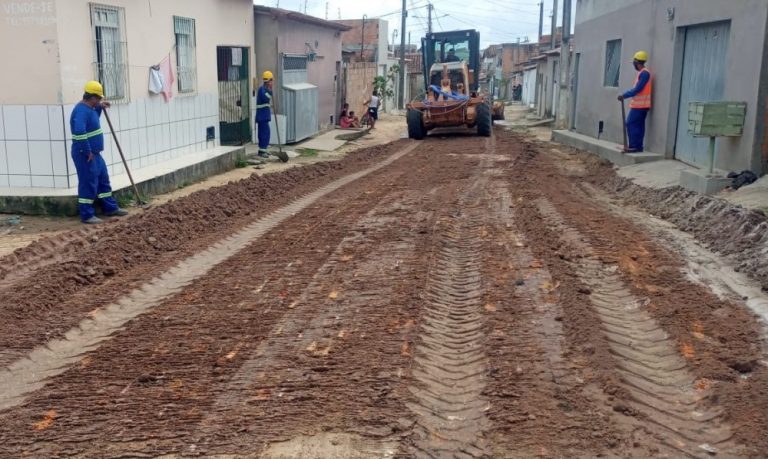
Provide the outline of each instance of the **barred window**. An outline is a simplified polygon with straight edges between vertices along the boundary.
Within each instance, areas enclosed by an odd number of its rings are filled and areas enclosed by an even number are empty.
[[[102,82],[106,99],[117,100],[127,98],[127,90],[128,69],[127,60],[127,48],[124,36],[124,8],[90,3],[91,23],[93,28],[94,46],[94,67],[95,79]]]
[[[619,80],[621,57],[622,40],[618,39],[619,40],[613,40],[607,41],[606,46],[605,68],[604,79],[604,86],[611,87],[619,87]]]
[[[307,56],[296,56],[285,55],[283,58],[283,70],[290,71],[294,70],[298,71],[307,69]]]
[[[174,16],[174,30],[176,42],[176,59],[178,78],[177,86],[180,93],[190,92],[194,92],[196,88],[196,55],[195,48],[196,44],[195,29],[195,20],[191,18],[187,18]]]

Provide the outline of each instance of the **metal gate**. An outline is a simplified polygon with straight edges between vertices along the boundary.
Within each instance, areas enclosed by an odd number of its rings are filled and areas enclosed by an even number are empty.
[[[232,47],[217,47],[217,63],[219,102],[220,136],[220,144],[225,145],[242,145],[251,140],[250,106],[249,87],[249,61],[248,48]]]
[[[721,100],[724,92],[726,59],[730,32],[730,21],[686,27],[682,73],[675,148],[675,158],[692,165],[701,167],[709,165],[708,152],[708,139],[695,138],[688,133],[688,115],[689,103],[695,101],[708,101]]]

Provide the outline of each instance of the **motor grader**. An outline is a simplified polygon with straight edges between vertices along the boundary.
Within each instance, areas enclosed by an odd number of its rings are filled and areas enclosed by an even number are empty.
[[[424,96],[406,105],[409,138],[421,140],[426,136],[428,131],[434,128],[464,126],[477,129],[477,135],[490,137],[492,128],[492,107],[488,97],[478,94],[478,80],[480,67],[479,44],[479,32],[472,30],[432,33],[422,39],[422,54],[424,70]]]

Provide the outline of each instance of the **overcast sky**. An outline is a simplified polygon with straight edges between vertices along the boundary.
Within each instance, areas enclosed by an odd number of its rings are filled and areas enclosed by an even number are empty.
[[[539,18],[539,0],[431,0],[434,7],[433,14],[433,30],[478,29],[481,34],[481,44],[483,48],[492,43],[524,41],[526,37],[532,42],[537,42]],[[392,42],[393,30],[401,28],[400,11],[402,7],[402,0],[264,0],[256,0],[257,4],[304,12],[305,4],[307,14],[324,18],[335,19],[360,19],[365,14],[369,18],[380,17],[388,21],[389,41]],[[407,30],[411,36],[411,43],[417,43],[427,30],[427,0],[406,0],[408,13]],[[544,0],[544,34],[548,34],[550,29],[553,0]],[[563,0],[559,0],[558,25],[561,21]],[[575,1],[573,1],[573,13],[575,16]],[[399,35],[394,41],[400,42]]]

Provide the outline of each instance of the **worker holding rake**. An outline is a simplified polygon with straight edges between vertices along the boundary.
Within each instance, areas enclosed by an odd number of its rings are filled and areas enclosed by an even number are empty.
[[[78,179],[78,204],[80,216],[83,223],[88,224],[97,224],[103,221],[95,215],[94,202],[99,201],[105,216],[123,216],[129,213],[125,210],[120,208],[113,196],[106,164],[101,154],[104,148],[104,138],[100,123],[100,118],[103,108],[111,106],[108,102],[103,100],[104,94],[103,86],[97,81],[90,81],[85,85],[83,98],[74,108],[70,117],[70,126],[72,138],[71,155],[76,168]]]
[[[618,96],[618,100],[622,102],[622,107],[625,99],[631,99],[629,116],[627,116],[625,128],[629,142],[622,151],[626,153],[642,152],[644,148],[644,144],[645,124],[648,113],[651,107],[652,85],[652,79],[650,71],[645,66],[649,56],[646,51],[638,51],[634,56],[633,65],[637,72],[633,88]]]

